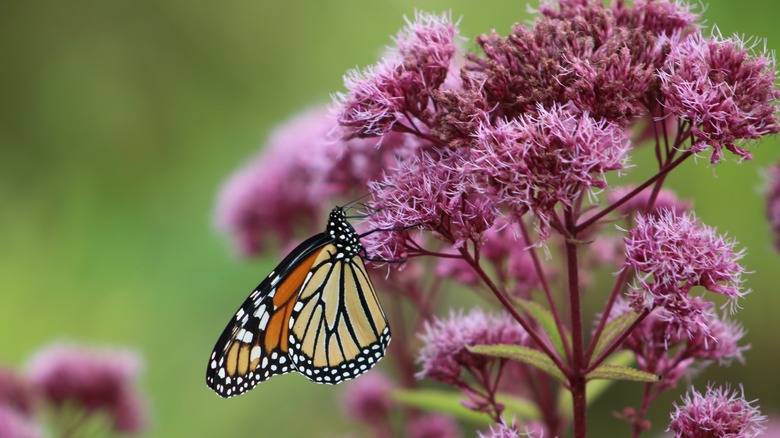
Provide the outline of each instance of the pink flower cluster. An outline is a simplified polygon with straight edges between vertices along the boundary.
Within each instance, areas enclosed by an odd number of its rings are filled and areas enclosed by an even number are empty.
[[[349,382],[343,396],[343,409],[348,416],[369,425],[378,423],[386,420],[394,406],[390,392],[396,387],[395,383],[378,371],[372,371],[361,378]]]
[[[393,129],[416,130],[415,120],[429,116],[426,112],[431,102],[432,94],[444,83],[456,52],[455,40],[457,29],[448,14],[439,16],[423,13],[417,13],[414,21],[409,21],[407,27],[395,37],[396,52],[375,66],[369,67],[362,71],[352,70],[345,77],[346,93],[336,95],[339,103],[339,123],[346,128],[349,137],[382,136]]]
[[[701,286],[708,290],[728,297],[734,309],[737,299],[744,296],[741,277],[745,270],[738,263],[745,252],[733,250],[736,242],[718,235],[715,229],[699,223],[691,212],[681,215],[668,211],[656,216],[636,216],[637,224],[626,239],[626,255],[625,268],[631,268],[637,272],[640,289],[632,293],[631,306],[638,311],[648,308],[661,307],[666,310],[665,315],[675,320],[679,327],[691,333],[707,329],[706,316],[708,304],[701,297],[689,295],[694,286]]]
[[[675,438],[699,438],[714,437],[755,438],[763,435],[764,427],[767,417],[761,415],[759,409],[746,400],[743,391],[732,391],[728,388],[709,386],[704,394],[692,390],[685,395],[680,405],[675,404],[675,411],[671,416],[671,422],[667,430],[674,433]]]
[[[583,191],[607,188],[606,172],[624,168],[628,146],[628,141],[623,131],[616,125],[594,119],[586,114],[578,114],[571,109],[555,105],[550,109],[538,108],[535,115],[521,116],[511,120],[498,120],[494,124],[482,123],[474,134],[473,155],[470,167],[480,190],[493,197],[499,206],[503,206],[520,216],[530,211],[539,222],[542,236],[546,236],[556,208],[561,205],[571,208],[582,195]]]
[[[463,381],[462,371],[477,371],[485,368],[493,360],[487,357],[469,352],[467,347],[477,345],[489,345],[502,344],[523,345],[528,343],[528,336],[522,328],[513,322],[511,318],[504,314],[491,315],[475,307],[467,313],[450,311],[449,319],[437,319],[427,324],[421,338],[425,346],[419,351],[418,362],[422,364],[422,370],[417,374],[417,378],[429,378],[446,383],[455,383],[460,385]]]
[[[689,124],[695,140],[691,149],[698,152],[712,147],[711,163],[716,163],[723,157],[723,147],[744,159],[752,159],[751,153],[735,144],[738,140],[753,140],[769,134],[780,132],[777,115],[780,90],[775,90],[776,72],[773,59],[767,53],[751,56],[744,42],[737,38],[724,39],[718,35],[706,38],[700,35],[696,35],[673,46],[664,69],[659,73],[666,99],[665,104],[670,112]]]

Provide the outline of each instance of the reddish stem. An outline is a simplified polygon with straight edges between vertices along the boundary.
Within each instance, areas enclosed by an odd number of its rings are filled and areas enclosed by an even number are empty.
[[[579,233],[619,207],[658,180],[664,177],[672,170],[682,163],[688,158],[694,154],[689,151],[684,151],[683,154],[652,177],[624,196],[619,200],[602,210],[582,223],[576,226],[575,232]]]
[[[509,299],[506,296],[495,284],[492,280],[482,268],[479,263],[475,261],[465,247],[461,247],[460,250],[464,260],[469,264],[498,299],[503,306],[524,329],[539,347],[555,364],[564,375],[568,377],[571,369],[562,362],[560,357],[547,345],[541,337],[526,319],[515,310]]]
[[[571,365],[572,371],[569,378],[573,402],[574,438],[585,438],[587,426],[586,421],[586,397],[584,352],[582,320],[582,310],[580,298],[578,269],[577,246],[574,242],[576,235],[575,221],[570,211],[565,212],[566,227],[569,231],[571,238],[566,241],[566,252],[571,321],[572,341],[572,361]]]
[[[623,269],[620,273],[616,280],[604,311],[600,319],[599,324],[591,340],[587,351],[585,355],[586,359],[586,363],[590,363],[592,356],[605,327],[610,313],[620,291],[622,290],[627,272],[627,269]]]

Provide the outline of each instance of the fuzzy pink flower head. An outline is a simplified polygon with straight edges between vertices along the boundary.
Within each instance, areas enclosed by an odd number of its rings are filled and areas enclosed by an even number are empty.
[[[399,32],[395,39],[397,53],[393,53],[377,64],[361,70],[350,70],[344,77],[346,93],[339,93],[335,97],[339,124],[345,128],[347,138],[383,136],[392,130],[397,123],[404,124],[410,119],[421,118],[429,105],[432,93],[444,83],[452,60],[456,52],[454,40],[458,32],[449,14],[436,15],[417,12],[414,21],[407,20],[407,27]]]
[[[32,419],[10,406],[0,403],[0,437],[7,438],[41,438],[44,436],[39,425],[35,424]]]
[[[671,113],[689,123],[693,137],[692,151],[699,152],[712,147],[710,161],[714,164],[721,160],[724,148],[744,159],[752,159],[751,154],[736,143],[742,140],[754,140],[766,135],[780,132],[777,115],[780,92],[775,89],[776,72],[774,60],[769,53],[753,55],[745,42],[736,37],[725,39],[718,35],[707,38],[697,34],[673,47],[667,59],[666,67],[659,72],[666,106]]]
[[[406,436],[410,438],[462,438],[463,434],[457,422],[452,418],[446,415],[440,414],[429,414],[412,419],[407,426],[407,432]]]
[[[523,345],[528,343],[528,335],[521,326],[505,314],[489,314],[478,308],[474,308],[464,315],[462,311],[457,312],[451,311],[448,319],[435,319],[431,322],[427,322],[421,338],[424,344],[417,359],[422,365],[422,370],[417,374],[417,378],[429,378],[450,384],[462,382],[461,373],[464,369],[482,369],[493,359],[469,352],[467,347],[477,345],[485,345],[506,344]]]
[[[678,216],[683,214],[691,209],[690,202],[683,201],[678,199],[673,191],[666,189],[661,189],[655,199],[651,209],[648,211],[650,200],[652,193],[652,189],[645,189],[622,204],[616,210],[624,215],[647,214],[657,214],[663,211],[672,211]],[[634,190],[635,186],[625,186],[621,187],[617,187],[608,194],[607,201],[611,204],[617,202]]]
[[[666,430],[674,432],[676,438],[751,438],[762,436],[767,417],[762,415],[757,407],[745,399],[743,389],[731,391],[728,387],[715,388],[709,385],[704,395],[692,389],[685,395],[680,406],[675,402],[675,410],[671,415],[671,422]]]
[[[623,169],[629,144],[624,131],[614,124],[593,119],[586,114],[576,114],[566,107],[554,106],[550,111],[539,107],[537,116],[525,116],[510,120],[500,120],[493,124],[483,123],[475,134],[474,147],[475,157],[470,167],[482,192],[495,197],[499,205],[507,207],[519,216],[531,211],[538,221],[542,238],[546,236],[555,207],[559,205],[570,206],[584,193],[607,187],[606,172]]]
[[[693,213],[678,215],[670,210],[656,215],[640,215],[636,217],[637,224],[626,239],[626,266],[636,270],[641,291],[634,293],[631,306],[638,310],[646,306],[645,300],[649,298],[652,306],[664,307],[681,320],[696,321],[703,314],[701,304],[688,294],[694,286],[702,286],[707,290],[726,296],[735,310],[737,300],[745,295],[742,286],[742,275],[745,271],[738,263],[745,251],[735,251],[736,241],[717,234],[716,229],[700,224]]]
[[[466,159],[458,154],[445,155],[423,154],[404,161],[382,181],[370,184],[374,199],[369,203],[370,213],[367,219],[367,229],[398,230],[373,232],[361,241],[371,257],[389,260],[402,260],[407,258],[410,249],[407,244],[409,238],[408,229],[415,228],[433,231],[446,241],[458,248],[468,240],[478,240],[481,234],[493,224],[497,213],[492,202],[472,188],[461,170]]]
[[[32,358],[28,366],[28,373],[33,384],[48,402],[55,406],[71,404],[79,407],[89,414],[99,411],[107,412],[113,422],[114,431],[139,432],[144,429],[146,421],[144,402],[135,385],[141,366],[141,358],[134,352],[127,350],[99,349],[76,345],[56,344],[41,350]]]
[[[393,407],[393,402],[390,396],[390,392],[394,389],[396,385],[389,378],[377,371],[373,371],[358,379],[349,382],[342,396],[342,405],[345,413],[356,420],[371,424],[385,419],[388,415]]]
[[[780,165],[771,165],[767,170],[766,175],[767,179],[765,200],[766,204],[766,215],[770,222],[771,228],[775,236],[775,249],[780,252]]]

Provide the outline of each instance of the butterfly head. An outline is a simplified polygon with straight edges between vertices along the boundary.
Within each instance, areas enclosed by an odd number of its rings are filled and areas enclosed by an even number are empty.
[[[359,240],[359,236],[351,224],[347,221],[344,209],[340,207],[335,207],[330,213],[326,230],[329,237],[333,239],[333,244],[337,247],[339,254],[343,254],[343,257],[353,257],[359,254],[363,248]]]

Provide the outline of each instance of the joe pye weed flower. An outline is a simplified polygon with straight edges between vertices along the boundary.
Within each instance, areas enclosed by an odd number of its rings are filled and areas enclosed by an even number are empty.
[[[477,52],[468,52],[452,15],[418,12],[392,40],[394,45],[376,65],[350,71],[329,112],[316,108],[279,129],[255,163],[249,164],[227,183],[219,199],[218,224],[247,256],[256,254],[272,236],[286,244],[297,233],[319,225],[319,219],[332,205],[370,193],[362,208],[364,219],[357,227],[374,231],[362,239],[367,258],[384,270],[374,275],[395,335],[385,370],[395,382],[367,376],[355,382],[344,406],[375,435],[445,436],[480,421],[479,436],[587,437],[588,381],[602,379],[618,385],[644,385],[643,396],[619,416],[629,424],[622,435],[640,436],[652,428],[646,414],[658,396],[710,364],[744,363],[743,327],[733,318],[747,294],[743,249],[736,240],[697,218],[688,199],[679,199],[665,183],[669,174],[703,155],[712,167],[751,159],[750,142],[780,131],[774,59],[744,39],[703,28],[696,9],[683,2],[664,0],[615,1],[559,0],[542,2],[532,22],[476,36]],[[698,427],[711,427],[712,436],[753,436],[760,427],[758,406],[741,395],[712,385],[705,395],[691,394],[675,409],[669,431],[685,438]],[[448,294],[472,293],[483,297],[486,309],[440,309]],[[596,283],[604,268],[615,273],[606,294]],[[716,397],[735,407],[728,418],[710,400]],[[628,185],[621,177],[641,170],[650,177]],[[584,312],[584,299],[604,304],[596,315]],[[640,147],[653,149],[652,160],[638,160],[635,153]],[[768,209],[776,230],[775,209]]]

